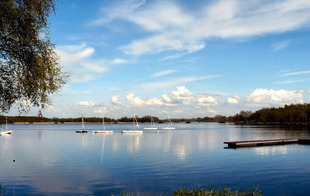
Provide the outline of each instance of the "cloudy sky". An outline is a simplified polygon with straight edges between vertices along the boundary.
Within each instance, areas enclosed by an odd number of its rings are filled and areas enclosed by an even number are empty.
[[[79,117],[83,106],[85,116],[101,116],[101,111],[106,116],[114,118],[131,115],[132,104],[137,115],[153,115],[166,119],[168,111],[172,118],[183,118],[222,115],[233,115],[242,110],[256,110],[265,107],[278,107],[286,104],[310,102],[310,1],[306,0],[260,0],[244,1],[240,0],[152,1],[116,1],[100,0],[89,3],[83,0],[74,1],[58,1],[56,15],[50,17],[51,37],[56,46],[56,52],[60,57],[63,70],[71,73],[71,81],[56,95],[52,95],[53,105],[43,111],[45,117]],[[32,108],[28,115],[36,115],[39,108]],[[14,109],[10,114],[15,115]]]

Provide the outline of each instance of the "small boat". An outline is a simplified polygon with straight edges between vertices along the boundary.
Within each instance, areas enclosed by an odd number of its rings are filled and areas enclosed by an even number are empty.
[[[152,116],[151,117],[151,125],[152,126],[143,128],[146,130],[156,130],[159,128],[155,127],[155,123]]]
[[[6,124],[5,131],[1,131],[0,134],[0,135],[5,134],[13,134],[13,131],[12,130],[8,130],[7,125],[7,116],[6,119]]]
[[[113,133],[113,131],[103,130],[94,130],[93,133]]]
[[[2,131],[1,130],[0,135],[5,134],[13,134],[13,131],[9,130],[7,131]]]
[[[87,132],[89,131],[85,130],[84,121],[83,112],[83,108],[82,110],[82,129],[80,129],[76,130],[76,133],[89,133]]]
[[[76,133],[88,133],[88,131],[86,130],[76,130]]]
[[[113,133],[113,131],[111,130],[106,130],[104,121],[104,117],[102,114],[102,122],[103,130],[94,130],[93,133]]]
[[[134,114],[134,110],[132,113],[133,113],[133,124],[132,122],[133,126],[133,130],[124,130],[120,132],[123,133],[143,133],[143,131],[141,130],[135,130],[135,127],[139,127],[139,125],[136,118]]]
[[[176,127],[172,127],[172,124],[169,112],[168,115],[168,126],[166,127],[162,127],[162,129],[167,130],[174,130],[175,128]]]
[[[139,130],[125,130],[121,131],[121,133],[143,133],[143,131]]]

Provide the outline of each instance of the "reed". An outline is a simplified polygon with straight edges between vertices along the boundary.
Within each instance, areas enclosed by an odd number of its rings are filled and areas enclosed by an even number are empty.
[[[176,190],[173,192],[173,196],[261,196],[261,194],[258,189],[259,188],[253,188],[252,190],[248,190],[240,192],[238,190],[236,191],[232,191],[231,189],[227,188],[225,188],[217,190],[211,189],[197,188],[192,190],[188,189],[184,188],[186,189],[180,189]]]
[[[252,190],[238,191],[232,191],[231,189],[227,188],[225,188],[217,190],[212,189],[196,188],[191,190],[186,188],[182,189],[178,189],[173,191],[172,195],[175,196],[262,196],[262,195],[258,189],[259,188],[254,187]],[[124,196],[138,196],[143,195],[145,194],[139,193],[127,193],[123,192],[119,195]],[[162,194],[165,195],[170,195],[168,194]]]

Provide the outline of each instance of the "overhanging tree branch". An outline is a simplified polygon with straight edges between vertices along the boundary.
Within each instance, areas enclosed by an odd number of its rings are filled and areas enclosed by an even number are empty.
[[[26,111],[31,105],[45,107],[51,103],[49,96],[57,92],[66,82],[68,78],[68,74],[61,71],[61,68],[58,63],[58,57],[54,50],[54,46],[50,41],[48,30],[47,19],[51,13],[55,13],[55,0],[5,0],[0,2],[0,63],[0,113],[9,111],[12,106],[16,104],[20,111]]]

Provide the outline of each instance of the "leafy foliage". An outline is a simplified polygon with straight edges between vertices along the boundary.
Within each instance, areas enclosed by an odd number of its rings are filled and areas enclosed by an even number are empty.
[[[246,124],[274,124],[278,125],[289,124],[306,124],[309,119],[310,115],[310,104],[292,104],[290,105],[285,105],[284,107],[274,108],[275,107],[269,108],[264,108],[257,111],[253,113],[252,112],[248,112],[242,111],[238,114],[232,117],[229,117],[229,120],[234,122]]]
[[[0,93],[0,113],[9,111],[13,104],[17,104],[20,111],[27,111],[31,105],[44,107],[50,104],[50,100],[49,95],[55,93],[65,84],[68,77],[68,73],[63,73],[58,63],[58,57],[54,51],[54,45],[50,42],[47,19],[52,12],[55,12],[55,0],[4,0],[0,2]]]
[[[182,189],[176,190],[173,192],[173,196],[259,196],[261,195],[257,188],[253,188],[253,189],[254,190],[241,192],[237,191],[233,191],[227,188],[222,189],[220,190],[206,189],[200,188],[200,189],[198,188],[196,189],[191,190],[187,189]]]
[[[219,190],[207,189],[201,188],[197,188],[192,190],[185,188],[183,189],[174,190],[172,195],[175,196],[261,196],[261,194],[257,188],[253,188],[252,190],[243,191],[243,192],[236,191],[232,191],[232,190],[228,188],[224,188]],[[135,196],[142,195],[144,194],[136,193],[137,194],[131,193],[121,192],[120,196]]]

